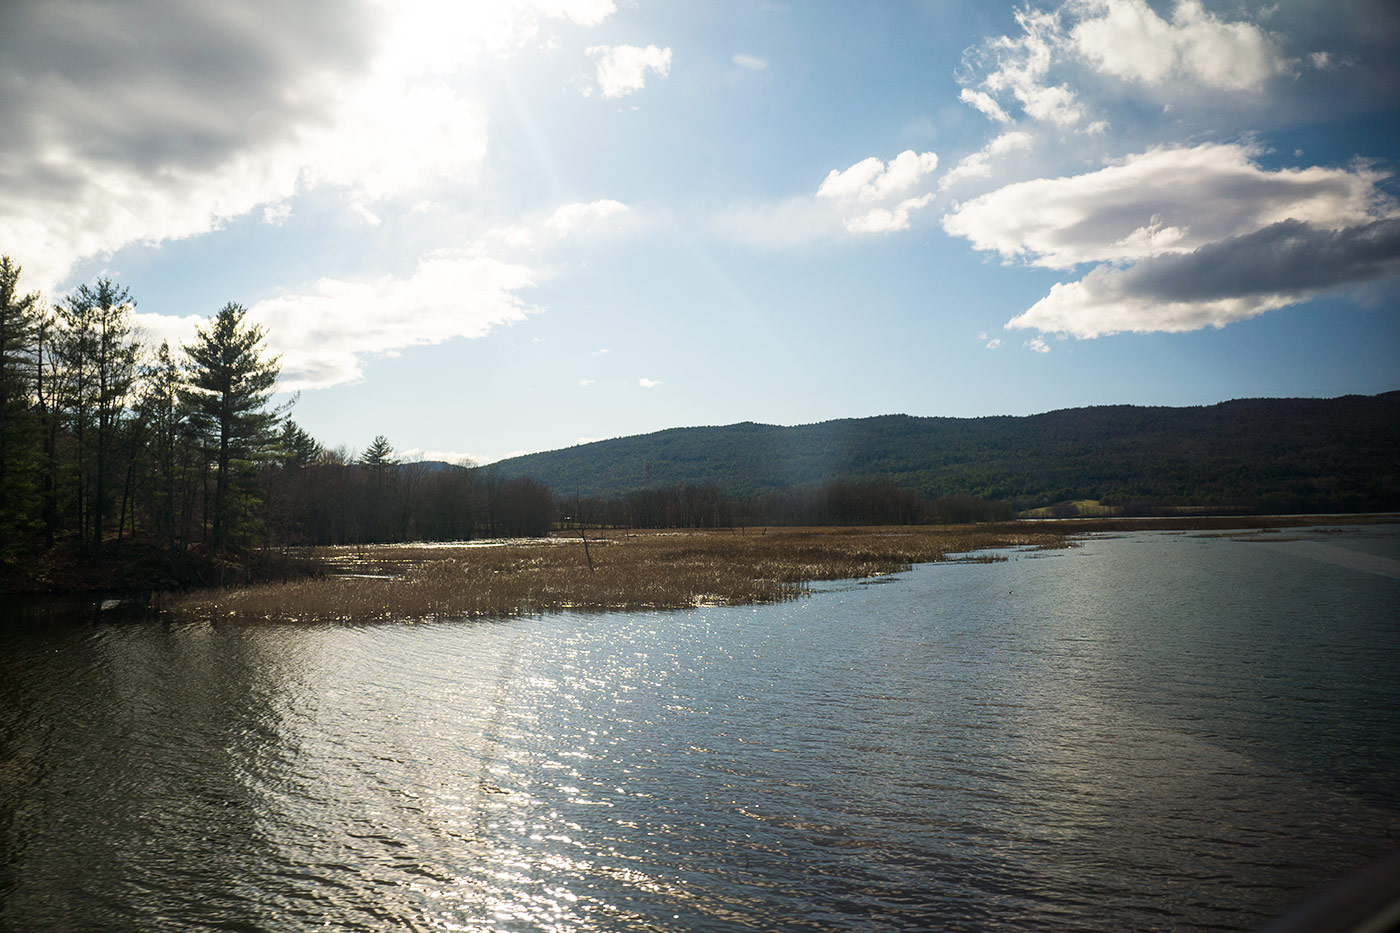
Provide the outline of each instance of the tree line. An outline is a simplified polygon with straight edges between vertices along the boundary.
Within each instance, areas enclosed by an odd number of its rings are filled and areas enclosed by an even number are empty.
[[[255,520],[259,466],[273,455],[280,412],[267,406],[278,372],[277,360],[264,357],[262,329],[245,321],[246,310],[233,302],[224,306],[190,344],[173,351],[167,342],[153,350],[142,343],[133,319],[135,304],[128,290],[107,278],[83,285],[50,308],[37,293],[23,293],[19,286],[20,267],[7,256],[0,258],[0,557],[8,561],[60,546],[71,549],[81,562],[98,566],[137,540],[162,542],[173,559],[196,541],[215,553],[240,544]]]
[[[1009,519],[1009,507],[964,496],[929,501],[890,482],[812,484],[745,498],[705,484],[659,486],[605,499],[556,494],[533,478],[507,476],[493,467],[399,462],[390,441],[381,434],[359,455],[325,447],[290,418],[290,406],[271,403],[281,361],[267,352],[265,331],[236,302],[224,305],[188,344],[149,346],[134,323],[135,302],[128,290],[107,277],[81,286],[52,305],[20,288],[20,266],[0,256],[0,589],[44,561],[68,569],[140,565],[130,585],[183,585],[254,572],[256,562],[290,546],[537,536],[558,526],[667,527],[740,527],[748,525],[897,524]]]
[[[478,535],[536,535],[548,532],[557,512],[550,490],[532,480],[502,479],[487,470],[397,463],[388,440],[379,436],[359,459],[325,448],[271,401],[281,362],[266,350],[266,334],[237,303],[226,304],[186,345],[149,347],[134,322],[135,301],[127,289],[106,277],[78,288],[53,305],[20,287],[21,267],[6,255],[0,264],[0,586],[45,562],[79,569],[141,562],[148,581],[180,585],[250,568],[250,556],[292,544],[338,544],[415,539],[466,539]]]
[[[958,494],[929,500],[890,481],[813,483],[755,496],[736,496],[713,484],[682,484],[648,488],[613,497],[564,497],[560,502],[562,522],[596,524],[612,527],[658,528],[730,528],[768,525],[787,526],[956,524],[1010,520],[1014,517],[1010,504]]]

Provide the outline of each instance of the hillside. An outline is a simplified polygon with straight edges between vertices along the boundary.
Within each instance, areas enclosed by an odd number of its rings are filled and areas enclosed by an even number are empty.
[[[1400,508],[1400,391],[1376,396],[1350,396],[1334,399],[1247,399],[1187,408],[1118,406],[1066,409],[1027,417],[942,418],[889,415],[788,427],[749,423],[717,427],[678,428],[512,458],[494,466],[505,477],[528,476],[546,483],[559,494],[612,497],[644,488],[682,484],[712,485],[738,496],[759,495],[795,486],[832,481],[890,481],[930,498],[958,493],[1009,501],[1021,509],[1074,499],[1295,510],[1370,510]]]

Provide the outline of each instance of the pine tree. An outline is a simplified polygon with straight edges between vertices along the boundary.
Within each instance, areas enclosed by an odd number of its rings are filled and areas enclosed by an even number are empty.
[[[103,277],[94,286],[82,285],[60,307],[61,332],[57,349],[66,376],[66,399],[77,442],[78,488],[78,523],[87,551],[95,562],[101,559],[102,537],[108,515],[116,440],[134,384],[140,347],[134,335],[132,316],[134,305],[128,290]]]
[[[206,328],[198,329],[195,343],[183,347],[190,360],[187,383],[182,395],[216,472],[210,545],[216,551],[228,547],[233,539],[231,524],[238,502],[246,503],[256,495],[257,462],[265,457],[274,442],[279,412],[266,408],[280,369],[280,358],[263,359],[265,331],[261,326],[245,323],[246,308],[229,302],[218,313]]]
[[[378,434],[364,453],[359,457],[359,463],[377,471],[381,471],[390,466],[397,464],[398,460],[393,457],[394,449],[386,437]]]
[[[156,534],[163,542],[172,560],[176,563],[177,519],[177,492],[180,487],[181,473],[182,434],[185,427],[185,415],[179,392],[183,375],[170,350],[169,343],[163,341],[152,364],[146,372],[139,407],[140,415],[149,432],[149,470],[148,497]]]
[[[40,315],[38,294],[19,295],[18,281],[21,270],[7,255],[0,258],[0,560],[6,559],[18,548],[35,512],[39,461],[39,426],[31,408],[38,322]]]
[[[323,454],[322,445],[293,421],[289,419],[284,423],[279,442],[283,462],[286,466],[296,469],[304,468],[317,461]]]

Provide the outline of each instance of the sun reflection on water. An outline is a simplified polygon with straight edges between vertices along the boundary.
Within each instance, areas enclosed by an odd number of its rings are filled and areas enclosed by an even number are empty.
[[[193,922],[295,930],[609,931],[638,929],[973,930],[1012,925],[1092,929],[1257,926],[1319,875],[1394,837],[1400,737],[1384,712],[1400,703],[1395,679],[1375,675],[1400,663],[1393,616],[1394,579],[1272,545],[1142,535],[1004,563],[919,568],[890,586],[836,588],[802,603],[649,615],[553,617],[497,623],[294,627],[197,625],[76,630],[62,646],[0,655],[0,734],[14,737],[0,794],[11,829],[0,865],[0,908],[65,929],[100,914],[111,929],[174,931]],[[1209,577],[1219,588],[1180,585]]]

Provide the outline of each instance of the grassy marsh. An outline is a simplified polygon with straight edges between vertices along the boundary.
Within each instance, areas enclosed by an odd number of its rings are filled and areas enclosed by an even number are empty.
[[[993,547],[1064,547],[1068,540],[1054,529],[999,527],[772,528],[765,531],[666,531],[594,533],[588,540],[595,569],[590,571],[578,535],[495,544],[398,545],[316,549],[310,552],[330,573],[292,582],[193,592],[174,597],[165,608],[175,618],[229,618],[286,622],[505,617],[563,610],[672,609],[708,605],[771,603],[805,596],[812,581],[869,577],[902,571],[917,563],[945,560],[954,555]]]

